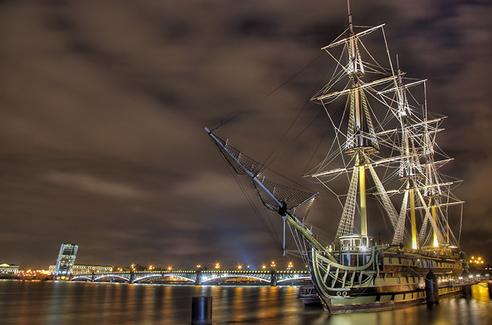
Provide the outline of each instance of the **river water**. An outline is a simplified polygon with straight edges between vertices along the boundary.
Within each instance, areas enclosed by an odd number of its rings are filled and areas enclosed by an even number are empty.
[[[213,295],[213,324],[284,324],[292,325],[317,324],[343,325],[354,324],[370,325],[389,324],[407,325],[442,324],[492,324],[492,302],[489,298],[487,287],[482,285],[473,286],[471,298],[467,299],[459,297],[441,298],[440,305],[430,310],[424,305],[416,306],[392,311],[335,315],[328,315],[318,308],[305,308],[296,297],[298,291],[298,287],[205,287],[183,286],[78,283],[62,282],[38,282],[0,281],[0,324],[24,324],[28,325],[43,324],[88,324],[93,325],[112,324],[190,324],[191,314],[191,297],[197,295]]]

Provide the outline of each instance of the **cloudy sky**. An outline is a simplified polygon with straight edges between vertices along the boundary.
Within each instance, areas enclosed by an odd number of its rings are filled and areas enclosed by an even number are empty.
[[[263,160],[278,146],[272,168],[300,180],[318,141],[330,124],[316,105],[302,106],[330,75],[332,62],[318,50],[345,29],[345,6],[342,0],[270,1],[124,1],[1,0],[0,5],[0,261],[41,267],[54,262],[60,242],[79,243],[79,262],[103,264],[143,263],[186,265],[215,262],[256,264],[279,257],[279,243],[269,226],[278,227],[276,216],[267,216],[253,210],[202,129],[207,125],[213,125],[231,116],[237,117],[220,131],[253,156]],[[355,24],[373,25],[385,22],[391,50],[400,53],[403,68],[414,76],[429,79],[431,109],[450,116],[445,125],[447,132],[441,135],[441,146],[456,159],[445,172],[465,180],[458,193],[466,202],[463,236],[463,247],[472,254],[492,254],[492,201],[489,187],[492,180],[492,111],[490,78],[492,62],[492,5],[486,0],[353,0]],[[329,193],[309,184],[322,195],[309,218],[315,227],[333,235],[339,215],[330,208]],[[294,119],[296,123],[286,137],[282,136]]]

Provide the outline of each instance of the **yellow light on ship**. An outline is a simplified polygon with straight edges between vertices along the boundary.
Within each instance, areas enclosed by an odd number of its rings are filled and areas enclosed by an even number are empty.
[[[438,247],[439,247],[438,241],[436,236],[433,241],[433,247],[437,248]]]

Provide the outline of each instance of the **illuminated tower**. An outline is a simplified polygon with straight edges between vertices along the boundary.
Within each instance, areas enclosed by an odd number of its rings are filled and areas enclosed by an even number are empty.
[[[63,243],[60,248],[58,257],[56,263],[54,274],[55,279],[62,279],[70,276],[72,268],[75,262],[78,249],[78,245],[74,244],[69,244]]]

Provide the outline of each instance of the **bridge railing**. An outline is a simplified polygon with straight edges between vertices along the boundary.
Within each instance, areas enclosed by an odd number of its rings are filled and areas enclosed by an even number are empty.
[[[73,281],[80,281],[103,282],[114,281],[132,283],[138,283],[143,281],[156,280],[160,278],[175,278],[174,282],[193,283],[198,285],[219,282],[223,280],[227,280],[231,283],[238,283],[245,280],[255,281],[259,283],[268,283],[272,285],[277,285],[277,283],[289,283],[298,281],[310,280],[310,273],[306,270],[206,270],[199,269],[195,270],[149,270],[132,272],[128,271],[122,271],[99,273],[81,274],[73,275],[70,280]],[[237,279],[237,281],[232,280]]]

